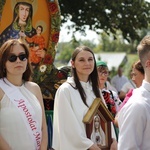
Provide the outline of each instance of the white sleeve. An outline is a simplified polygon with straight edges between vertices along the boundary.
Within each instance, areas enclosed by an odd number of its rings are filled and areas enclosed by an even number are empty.
[[[53,133],[53,148],[57,150],[80,150],[89,149],[93,144],[93,142],[89,139],[87,138],[85,134],[85,130],[79,121],[79,120],[76,116],[72,108],[71,98],[71,94],[68,88],[60,88],[57,90],[55,98],[54,111]],[[76,98],[73,99],[76,100]],[[79,110],[80,112],[80,109]]]
[[[118,114],[119,133],[118,150],[140,150],[140,144],[142,143],[143,137],[143,131],[145,126],[146,118],[143,110],[145,109],[140,107],[142,106],[141,105],[137,103],[131,103],[133,104],[129,104],[123,107]]]

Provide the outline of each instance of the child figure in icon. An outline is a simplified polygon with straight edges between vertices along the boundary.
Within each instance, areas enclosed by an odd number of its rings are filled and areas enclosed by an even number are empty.
[[[26,43],[27,42],[29,44],[30,50],[30,61],[33,66],[39,64],[42,59],[44,55],[41,55],[40,56],[40,51],[42,54],[44,53],[45,55],[45,39],[41,34],[43,31],[43,27],[40,25],[39,24],[36,28],[36,35],[34,35],[34,36],[30,38],[31,37],[25,36]]]
[[[106,144],[105,135],[105,134],[102,128],[101,127],[101,121],[99,115],[98,114],[94,116],[93,123],[93,130],[91,136],[91,140],[96,144],[100,146],[104,146]]]

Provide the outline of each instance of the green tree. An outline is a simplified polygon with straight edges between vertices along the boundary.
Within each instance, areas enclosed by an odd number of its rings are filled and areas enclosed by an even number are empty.
[[[62,17],[62,23],[66,22],[69,18],[74,24],[70,26],[67,27],[76,29],[74,30],[79,32],[84,33],[86,25],[89,25],[89,28],[94,31],[99,32],[100,28],[108,34],[112,33],[115,37],[116,33],[119,29],[122,33],[123,37],[129,41],[137,39],[139,39],[139,34],[138,36],[137,30],[143,28],[147,28],[150,20],[150,13],[149,9],[150,7],[150,3],[149,3],[144,0],[111,0],[113,1],[107,0],[78,0],[74,1],[70,0],[59,0]]]
[[[59,43],[58,46],[58,54],[59,52],[57,60],[61,62],[62,64],[66,64],[70,59],[73,51],[74,50],[72,44],[69,43],[71,42],[61,42],[63,43]]]
[[[57,53],[59,53],[57,59],[56,57],[57,61],[60,61],[65,64],[69,62],[67,61],[69,61],[74,50],[74,49],[80,45],[85,45],[91,48],[92,49],[94,49],[96,45],[91,41],[89,40],[81,40],[77,41],[75,37],[76,36],[73,36],[71,41],[69,42],[62,42],[58,43],[58,48]]]
[[[95,41],[86,40],[79,40],[80,45],[85,45],[92,49],[93,51],[96,46],[97,45],[93,42]]]
[[[124,40],[120,32],[117,32],[116,37],[116,38],[114,41],[112,34],[108,35],[104,32],[101,34],[101,38],[99,43],[96,48],[95,47],[96,52],[101,52],[99,51],[106,52],[113,52],[111,51],[118,52],[122,52],[131,53],[131,52],[134,48],[134,52],[135,54],[135,50],[134,45],[131,44]]]

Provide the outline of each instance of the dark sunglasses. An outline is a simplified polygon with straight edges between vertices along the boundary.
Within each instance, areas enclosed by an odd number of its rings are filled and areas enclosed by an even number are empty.
[[[15,62],[17,59],[18,57],[21,61],[25,61],[27,59],[27,55],[25,54],[21,54],[17,56],[16,55],[12,55],[9,57],[8,58],[9,61],[11,62]]]

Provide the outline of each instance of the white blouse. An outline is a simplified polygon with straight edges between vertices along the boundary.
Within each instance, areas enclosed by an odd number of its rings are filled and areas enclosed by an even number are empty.
[[[22,117],[21,116],[20,112],[16,107],[5,94],[0,102],[0,134],[9,145],[11,148],[11,150],[35,150],[35,146],[28,132],[26,125],[25,125]],[[37,121],[39,122],[39,125],[41,128],[42,124],[42,110],[39,102],[35,96],[23,85],[19,87],[18,87],[21,92],[26,98],[28,100],[29,100],[30,105],[32,106],[35,112]]]
[[[83,102],[81,98],[78,90],[73,88],[71,85],[75,86],[75,84],[72,77],[71,77],[67,79],[67,82],[63,83],[59,88],[56,93],[55,97],[54,110],[53,131],[53,145],[52,147],[57,150],[85,150],[89,148],[93,145],[93,142],[89,139],[86,136],[85,124],[82,122],[83,118],[86,113],[88,109],[88,108]],[[95,96],[92,90],[92,87],[90,83],[81,82],[87,96],[87,104],[90,106],[95,98]]]

